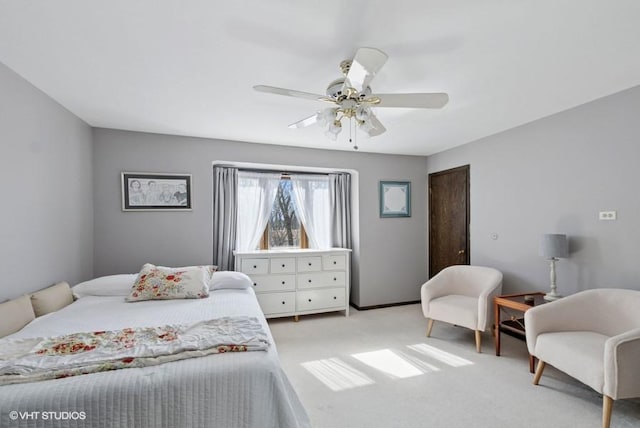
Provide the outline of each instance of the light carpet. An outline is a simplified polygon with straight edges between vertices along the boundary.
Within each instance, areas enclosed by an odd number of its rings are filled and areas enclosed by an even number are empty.
[[[483,353],[475,353],[474,331],[436,322],[430,339],[426,337],[426,323],[419,304],[364,311],[352,310],[349,318],[337,313],[303,316],[298,323],[289,318],[269,320],[284,370],[294,386],[307,410],[315,428],[436,427],[491,427],[601,427],[602,397],[593,390],[548,365],[538,386],[532,386],[525,342],[502,334],[502,356],[496,358],[493,337],[489,332],[483,334]],[[640,400],[616,400],[613,411],[612,427],[640,428]]]

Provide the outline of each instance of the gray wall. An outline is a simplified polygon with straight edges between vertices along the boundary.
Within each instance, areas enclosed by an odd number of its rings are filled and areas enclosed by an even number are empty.
[[[0,301],[43,288],[60,279],[74,283],[91,277],[93,256],[92,141],[91,128],[86,124],[5,66],[0,63],[0,157],[2,164],[0,175],[2,186],[2,208],[0,214]]]
[[[352,300],[358,307],[419,300],[419,286],[426,280],[426,218],[425,214],[426,162],[424,157],[378,155],[358,152],[341,152],[163,135],[103,129],[94,129],[95,248],[94,263],[96,276],[119,273],[137,272],[144,262],[173,265],[210,263],[212,259],[212,162],[217,160],[358,170],[359,183],[359,285],[353,288]],[[120,175],[121,171],[193,173],[193,212],[122,212],[121,206]],[[378,182],[387,179],[412,181],[412,218],[380,219],[378,211]]]
[[[640,289],[640,198],[638,173],[640,158],[640,86],[442,153],[430,156],[427,161],[429,173],[470,163],[471,197],[471,263],[498,267],[505,273],[505,291],[547,290],[549,282],[549,264],[538,255],[539,236],[544,233],[566,233],[570,239],[570,258],[560,260],[557,265],[558,286],[560,294],[569,294],[584,289],[606,287]],[[618,210],[618,221],[598,221],[598,211]],[[497,240],[490,239],[493,232],[499,235]]]

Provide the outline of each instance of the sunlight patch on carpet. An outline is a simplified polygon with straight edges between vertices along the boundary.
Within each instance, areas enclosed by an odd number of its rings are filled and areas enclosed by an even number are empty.
[[[423,371],[423,373],[437,372],[441,369],[427,362],[420,358],[402,351],[397,351],[397,350],[393,352],[395,352],[403,358]]]
[[[329,388],[334,391],[339,391],[374,384],[375,382],[365,374],[349,365],[338,358],[325,359],[306,362],[301,364],[303,367]]]
[[[353,354],[352,357],[369,366],[386,374],[392,378],[406,378],[424,374],[424,372],[413,364],[402,357],[390,349],[389,349]]]
[[[410,349],[419,353],[435,359],[450,366],[454,367],[458,367],[470,365],[473,365],[474,363],[468,360],[458,356],[429,345],[421,343],[421,344],[410,345],[406,346]]]

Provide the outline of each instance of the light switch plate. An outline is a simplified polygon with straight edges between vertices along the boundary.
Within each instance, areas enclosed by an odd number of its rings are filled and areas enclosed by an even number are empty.
[[[600,211],[599,214],[599,220],[608,220],[606,221],[612,220],[616,220],[617,218],[617,212],[615,211]]]

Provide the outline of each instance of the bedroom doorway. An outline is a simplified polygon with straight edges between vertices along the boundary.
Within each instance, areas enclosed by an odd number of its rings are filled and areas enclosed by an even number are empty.
[[[470,264],[469,230],[470,218],[470,207],[469,190],[470,186],[469,173],[469,165],[459,167],[429,174],[428,186],[429,220],[429,279],[445,268],[452,265]]]

